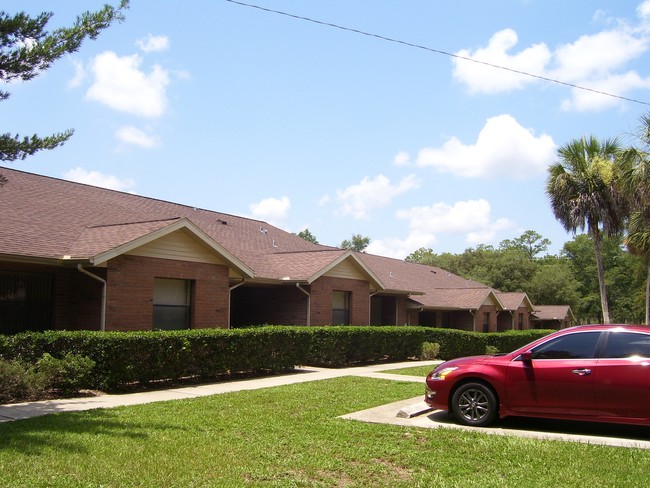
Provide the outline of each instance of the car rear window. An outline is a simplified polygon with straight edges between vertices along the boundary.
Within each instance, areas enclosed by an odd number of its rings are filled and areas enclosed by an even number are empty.
[[[609,335],[604,356],[606,358],[618,358],[639,357],[650,358],[650,335],[648,334],[629,332],[612,332]]]

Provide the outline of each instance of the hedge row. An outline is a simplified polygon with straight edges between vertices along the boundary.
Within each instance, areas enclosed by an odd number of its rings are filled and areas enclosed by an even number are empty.
[[[424,342],[440,343],[440,357],[446,359],[468,355],[484,354],[488,345],[505,353],[550,332],[537,330],[486,334],[422,327],[352,327],[346,326],[322,327],[267,326],[257,328],[224,330],[217,329],[174,331],[134,332],[52,331],[0,336],[0,358],[35,363],[47,353],[59,358],[72,354],[88,357],[95,362],[91,382],[86,388],[115,390],[133,383],[147,383],[160,380],[177,380],[188,377],[209,380],[236,373],[262,374],[277,373],[293,369],[297,365],[339,367],[383,361],[400,361],[419,356]]]

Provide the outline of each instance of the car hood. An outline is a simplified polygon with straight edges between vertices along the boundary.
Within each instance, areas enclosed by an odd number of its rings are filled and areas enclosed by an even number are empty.
[[[485,362],[496,357],[500,357],[502,356],[486,355],[478,355],[476,356],[471,356],[463,357],[447,361],[439,365],[437,369],[439,370],[443,368],[450,367],[459,367],[468,364],[476,364]]]

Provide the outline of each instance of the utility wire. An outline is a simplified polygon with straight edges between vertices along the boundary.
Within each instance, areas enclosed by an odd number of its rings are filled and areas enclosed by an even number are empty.
[[[650,102],[646,102],[586,87],[539,75],[511,68],[440,50],[421,45],[368,32],[314,19],[264,7],[235,0],[224,0],[230,3],[288,17],[295,19],[309,22],[320,25],[358,34],[431,52],[462,60],[471,62],[529,77],[565,86],[631,102],[644,105],[650,105]]]

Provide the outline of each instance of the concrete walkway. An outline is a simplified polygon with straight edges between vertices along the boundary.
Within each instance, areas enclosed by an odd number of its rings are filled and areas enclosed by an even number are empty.
[[[92,397],[50,400],[0,405],[0,422],[4,422],[29,418],[59,412],[68,412],[144,404],[148,403],[206,396],[239,391],[273,387],[345,376],[364,376],[402,381],[422,382],[424,393],[424,378],[385,373],[380,372],[386,370],[420,366],[437,364],[438,361],[410,361],[402,363],[396,363],[337,369],[309,367],[299,367],[293,372],[285,375],[267,376],[259,378],[221,382],[217,383],[127,394],[109,394]]]
[[[420,376],[410,376],[391,374],[388,370],[425,365],[435,365],[437,361],[412,361],[406,362],[337,369],[309,367],[300,367],[290,374],[162,390],[116,395],[102,395],[95,397],[78,398],[0,405],[0,422],[7,422],[60,412],[69,412],[143,404],[155,402],[199,397],[239,391],[250,390],[348,376],[358,376],[421,383],[424,393],[424,378]],[[516,436],[530,438],[567,441],[632,448],[650,449],[650,429],[639,427],[640,435],[627,437],[609,434],[603,435],[603,429],[586,427],[577,433],[556,432],[539,428],[540,424],[534,420],[524,424],[501,421],[493,427],[480,429],[458,425],[451,420],[446,412],[433,410],[423,403],[423,395],[342,416],[340,418],[373,423],[381,423],[420,428],[449,428],[478,431],[487,434]]]

